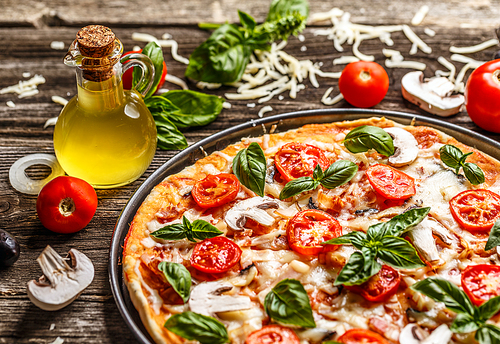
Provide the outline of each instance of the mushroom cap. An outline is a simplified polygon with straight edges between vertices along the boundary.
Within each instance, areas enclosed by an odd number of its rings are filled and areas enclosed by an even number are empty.
[[[227,225],[234,230],[239,231],[243,230],[247,219],[249,218],[265,226],[270,226],[274,223],[275,219],[265,211],[265,209],[274,208],[278,208],[279,204],[277,200],[266,196],[267,197],[255,197],[243,200],[227,211],[225,218]]]
[[[408,165],[415,161],[418,155],[419,150],[418,143],[413,135],[409,132],[404,129],[396,127],[391,127],[383,129],[393,138],[393,142],[395,149],[395,151],[393,155],[389,157],[388,161],[390,165],[397,167]]]

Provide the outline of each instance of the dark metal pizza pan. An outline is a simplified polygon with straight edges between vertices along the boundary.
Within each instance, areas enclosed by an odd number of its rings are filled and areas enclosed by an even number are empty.
[[[112,238],[109,257],[109,275],[111,288],[118,308],[126,323],[139,342],[145,344],[155,344],[144,327],[130,299],[128,291],[123,280],[121,261],[124,241],[135,213],[152,189],[169,175],[176,173],[204,156],[200,147],[209,154],[216,150],[220,150],[244,137],[250,137],[261,136],[265,127],[268,133],[273,125],[277,126],[276,132],[281,132],[296,128],[309,123],[323,123],[364,118],[375,116],[389,118],[404,124],[409,124],[415,119],[414,125],[426,125],[440,130],[454,137],[461,142],[480,150],[499,160],[500,160],[500,143],[465,128],[440,120],[407,113],[369,109],[324,109],[320,110],[301,111],[272,116],[248,122],[225,130],[199,141],[170,159],[149,177],[145,181],[132,196],[122,211],[117,221]]]

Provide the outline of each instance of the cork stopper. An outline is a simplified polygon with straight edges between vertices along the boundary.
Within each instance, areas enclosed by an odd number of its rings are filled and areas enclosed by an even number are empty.
[[[81,54],[84,56],[95,58],[100,58],[110,54],[113,51],[115,38],[115,34],[107,27],[99,25],[91,25],[85,27],[78,31],[76,38]]]

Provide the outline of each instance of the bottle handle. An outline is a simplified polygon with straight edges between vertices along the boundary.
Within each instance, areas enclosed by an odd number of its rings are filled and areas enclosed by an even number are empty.
[[[136,67],[140,67],[141,71],[141,77],[139,81],[135,86],[135,89],[144,97],[146,96],[150,89],[153,83],[154,79],[155,72],[153,63],[149,57],[143,54],[137,53],[132,53],[122,57],[120,61],[122,64],[122,76],[129,68]]]

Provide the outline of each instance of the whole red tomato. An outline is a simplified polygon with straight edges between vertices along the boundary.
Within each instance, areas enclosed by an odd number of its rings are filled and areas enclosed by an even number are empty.
[[[486,63],[477,68],[469,77],[465,89],[465,103],[467,111],[471,119],[480,127],[491,132],[500,133],[500,58]]]
[[[132,86],[133,72],[134,68],[129,68],[122,76],[123,88],[129,90],[133,87]],[[165,78],[167,74],[167,67],[164,60],[163,65],[162,75],[161,77],[158,85],[155,91],[155,92],[162,87],[165,81]],[[141,53],[143,49],[136,51],[131,51],[127,52],[122,55],[123,56],[133,53]]]
[[[339,88],[345,100],[355,107],[367,108],[378,104],[385,96],[389,87],[389,78],[384,68],[377,63],[366,61],[350,62],[343,70],[339,80]]]
[[[77,178],[65,176],[61,176],[52,180],[43,187],[38,196],[36,204],[36,208],[38,216],[44,227],[54,232],[61,233],[74,233],[84,228],[91,220],[96,210],[98,201],[96,193],[92,186],[83,180]]]

